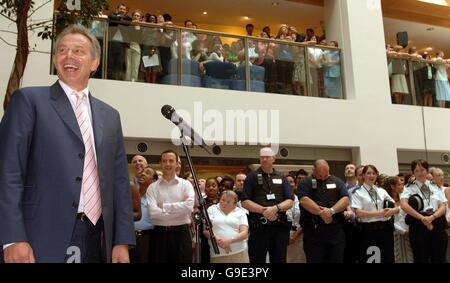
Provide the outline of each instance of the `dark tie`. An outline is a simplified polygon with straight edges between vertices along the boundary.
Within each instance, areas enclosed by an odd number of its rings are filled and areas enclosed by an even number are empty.
[[[374,201],[378,200],[377,199],[377,193],[375,189],[375,187],[374,189],[373,187],[369,189],[369,194]]]
[[[428,199],[430,195],[430,190],[428,186],[424,183],[421,187],[420,189],[424,197]]]

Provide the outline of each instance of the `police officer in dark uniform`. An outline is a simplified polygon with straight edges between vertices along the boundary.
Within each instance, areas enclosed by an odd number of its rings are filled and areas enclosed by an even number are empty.
[[[346,187],[342,180],[329,174],[329,166],[326,160],[317,160],[314,164],[313,175],[304,179],[298,186],[297,193],[300,203],[301,214],[300,223],[304,230],[304,249],[306,257],[308,263],[320,263],[324,262],[339,263],[343,262],[345,243],[345,235],[343,229],[344,218],[343,213],[349,205],[349,199]]]
[[[294,197],[288,183],[286,178],[272,168],[275,161],[275,155],[271,148],[266,147],[260,150],[260,159],[261,167],[249,174],[244,183],[243,192],[241,196],[242,206],[249,211],[249,227],[250,233],[248,241],[248,248],[249,258],[251,263],[265,263],[267,252],[269,252],[270,263],[285,263],[286,259],[291,223],[287,221],[286,210],[292,207]]]

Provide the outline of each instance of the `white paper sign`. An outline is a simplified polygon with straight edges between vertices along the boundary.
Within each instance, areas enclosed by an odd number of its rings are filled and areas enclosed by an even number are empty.
[[[159,58],[157,54],[153,54],[152,56],[143,56],[142,58],[144,66],[145,67],[149,67],[158,66],[160,65]]]

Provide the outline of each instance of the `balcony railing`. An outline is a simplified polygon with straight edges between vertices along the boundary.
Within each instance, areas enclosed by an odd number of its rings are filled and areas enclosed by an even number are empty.
[[[341,52],[338,48],[279,40],[233,35],[224,33],[144,23],[120,23],[101,18],[94,21],[89,29],[98,39],[102,47],[102,64],[94,75],[95,78],[140,82],[234,90],[343,99],[345,95],[342,87]]]
[[[388,54],[388,65],[391,90],[392,102],[396,104],[416,105],[434,107],[450,108],[450,88],[448,80],[448,74],[447,70],[450,66],[449,61],[445,60],[440,61],[420,59],[416,57],[409,56],[406,54]]]

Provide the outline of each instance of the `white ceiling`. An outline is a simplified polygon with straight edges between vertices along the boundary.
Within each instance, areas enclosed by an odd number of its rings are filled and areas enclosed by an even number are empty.
[[[323,7],[280,0],[165,0],[129,0],[123,2],[127,3],[131,11],[137,8],[141,9],[144,13],[149,12],[153,14],[168,13],[172,15],[174,23],[182,24],[185,19],[192,19],[201,29],[203,25],[229,26],[239,27],[240,34],[245,34],[245,25],[252,22],[258,31],[267,25],[271,27],[272,35],[276,33],[281,24],[293,25],[301,32],[305,32],[306,28],[311,27],[315,29],[317,34],[321,34],[320,27],[320,22],[323,18]],[[415,46],[420,49],[432,46],[435,50],[443,50],[450,58],[450,28],[432,26],[434,31],[427,31],[430,25],[423,24],[388,18],[384,18],[384,25],[386,42],[395,45],[397,31],[407,31],[411,42],[410,46]],[[111,8],[115,7],[120,0],[110,0]],[[272,2],[279,2],[278,6],[273,6]],[[244,20],[243,16],[248,16],[250,20]],[[207,11],[208,15],[203,15],[202,11]]]
[[[409,39],[409,46],[416,46],[421,51],[429,47],[433,47],[432,53],[436,53],[437,51],[442,50],[445,52],[447,58],[450,57],[450,28],[447,28],[412,22],[388,18],[384,18],[385,39],[387,43],[395,45],[396,43],[396,33],[399,31],[407,31]],[[434,29],[432,31],[428,31],[429,27]]]

